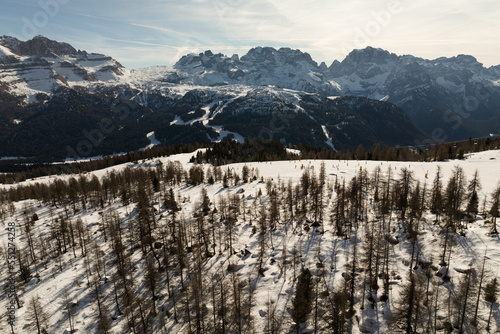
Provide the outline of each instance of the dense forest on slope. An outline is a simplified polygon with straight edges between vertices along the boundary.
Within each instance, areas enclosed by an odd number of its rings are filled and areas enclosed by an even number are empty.
[[[216,143],[194,143],[179,145],[161,145],[146,149],[125,154],[93,159],[88,161],[70,162],[62,164],[52,164],[26,160],[16,161],[0,160],[0,183],[8,184],[42,176],[66,174],[74,174],[101,169],[124,163],[167,156],[174,154],[190,152],[199,148],[209,148],[206,152],[202,153],[193,160],[199,163],[208,162],[217,165],[239,162],[288,160],[295,158],[297,154],[306,159],[374,160],[379,161],[444,161],[448,159],[462,159],[466,153],[480,152],[500,148],[500,138],[481,138],[451,143],[442,143],[435,145],[424,145],[417,147],[390,147],[385,145],[375,144],[367,151],[361,144],[354,152],[348,151],[334,151],[303,145],[293,146],[295,150],[287,150],[281,142],[274,140],[253,139],[241,143],[231,140],[227,140]]]

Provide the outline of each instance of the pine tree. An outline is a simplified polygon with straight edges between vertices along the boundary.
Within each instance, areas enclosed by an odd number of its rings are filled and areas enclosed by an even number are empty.
[[[294,321],[297,329],[298,334],[300,329],[300,324],[306,321],[309,314],[312,310],[313,292],[313,286],[312,275],[308,268],[302,268],[301,273],[298,278],[295,294],[295,297],[292,303],[292,309],[291,314]]]
[[[475,275],[475,271],[470,267],[460,281],[457,292],[454,297],[456,306],[456,312],[453,313],[457,318],[457,323],[454,325],[458,326],[460,333],[463,333],[463,329],[466,317],[467,319],[471,313],[470,306],[470,300],[472,292],[473,284],[473,279]]]
[[[348,296],[344,288],[340,287],[335,290],[328,296],[329,307],[329,324],[328,328],[330,331],[330,333],[337,334],[343,334],[348,332],[346,326],[348,319]]]
[[[482,286],[485,273],[486,253],[486,251],[483,259],[481,271],[479,279],[479,284],[478,286],[477,299],[474,314],[473,320],[471,322],[472,325],[476,327],[477,325],[477,318],[481,293]]]
[[[390,326],[395,329],[404,328],[405,333],[409,334],[412,333],[419,333],[416,329],[419,325],[423,327],[426,322],[423,318],[426,315],[421,312],[423,300],[424,300],[423,296],[425,292],[423,288],[423,277],[414,272],[410,269],[408,276],[408,282],[402,286],[400,293],[398,305],[391,318],[389,321]]]
[[[439,221],[439,216],[443,208],[443,193],[442,195],[443,190],[442,177],[441,171],[442,169],[440,165],[438,165],[436,175],[433,184],[431,194],[431,199],[430,208],[431,212],[436,215],[436,221]]]
[[[208,196],[207,191],[205,187],[203,187],[201,191],[201,202],[202,212],[206,217],[210,211],[211,202],[209,197]]]
[[[423,210],[420,189],[420,182],[418,181],[414,189],[411,194],[409,202],[410,214],[410,222],[408,230],[410,237],[418,230],[418,225],[416,228],[414,225],[414,220],[418,220],[421,218]]]
[[[492,220],[493,224],[490,234],[498,234],[497,228],[496,225],[496,218],[500,216],[500,181],[499,183],[495,189],[492,194],[492,204],[489,212],[492,216]]]
[[[401,211],[401,219],[403,222],[406,218],[406,212],[408,208],[408,202],[412,187],[413,181],[413,172],[408,170],[406,167],[401,170],[401,175],[397,185],[399,190],[398,202],[397,203],[398,207]]]
[[[165,207],[169,210],[174,214],[178,211],[180,210],[177,203],[175,199],[175,196],[172,188],[170,188],[166,199],[165,200]]]
[[[469,183],[467,189],[467,195],[468,201],[466,210],[467,214],[471,215],[470,219],[472,220],[477,215],[478,211],[479,203],[479,199],[478,192],[482,189],[479,178],[478,170],[476,170],[473,177]]]
[[[245,164],[242,168],[242,179],[244,183],[247,183],[249,180],[250,170],[248,166],[246,165]]]
[[[458,223],[462,217],[460,209],[464,198],[466,188],[465,185],[466,184],[465,175],[462,167],[458,166],[454,166],[453,173],[449,180],[445,190],[445,204],[444,206],[448,220],[448,224]]]

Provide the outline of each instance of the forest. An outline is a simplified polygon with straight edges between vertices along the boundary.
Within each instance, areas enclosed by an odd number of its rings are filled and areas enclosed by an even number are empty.
[[[385,161],[368,170],[359,160],[286,160],[276,167],[270,162],[227,164],[239,159],[223,159],[215,147],[189,155],[185,162],[163,158],[144,159],[93,173],[71,174],[46,178],[44,182],[21,183],[3,187],[0,196],[0,218],[4,229],[0,249],[3,294],[0,303],[14,305],[15,311],[2,306],[1,328],[4,333],[19,333],[31,330],[39,333],[86,332],[115,333],[344,333],[360,332],[427,333],[477,333],[498,331],[500,327],[497,275],[492,260],[500,248],[496,221],[500,214],[500,183],[490,187],[492,191],[483,196],[480,170],[468,174],[461,164],[456,164],[445,172],[439,164],[431,180],[422,180],[413,166],[406,163],[394,167]],[[459,260],[472,230],[488,239],[490,244],[465,267],[452,267],[451,263]],[[340,170],[341,163],[351,164],[352,178],[331,172],[332,168]],[[42,296],[34,292],[51,285],[58,286],[51,296]],[[285,178],[284,163],[299,177]],[[281,169],[271,177],[268,170]]]
[[[10,184],[24,181],[30,178],[53,175],[81,173],[105,168],[129,162],[135,162],[145,159],[151,159],[181,153],[188,153],[200,148],[208,148],[207,152],[197,156],[195,161],[199,163],[206,162],[219,165],[239,162],[287,160],[297,158],[296,154],[286,150],[285,146],[280,141],[259,139],[246,140],[243,144],[232,140],[224,140],[220,142],[210,143],[192,142],[188,144],[160,145],[143,150],[81,161],[61,163],[50,163],[27,159],[19,161],[0,160],[0,184]],[[495,137],[487,137],[449,143],[438,143],[431,145],[423,145],[416,147],[394,147],[385,145],[375,144],[368,150],[360,144],[354,152],[348,151],[335,151],[327,149],[320,149],[305,144],[289,147],[299,152],[301,157],[305,159],[336,159],[359,160],[392,161],[444,161],[448,159],[462,159],[465,153],[478,152],[500,148],[500,139]]]

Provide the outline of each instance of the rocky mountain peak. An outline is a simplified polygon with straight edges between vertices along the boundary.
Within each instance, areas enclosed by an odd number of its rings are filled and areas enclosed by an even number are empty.
[[[4,36],[0,37],[0,44],[10,49],[14,53],[20,56],[28,56],[49,57],[69,55],[72,56],[82,55],[86,52],[78,51],[69,44],[67,43],[51,40],[41,35],[39,35],[28,41],[21,41],[14,37]]]
[[[215,54],[212,51],[208,50],[202,53],[196,54],[192,53],[184,56],[174,65],[175,70],[176,69],[187,71],[193,73],[199,72],[203,72],[208,69],[220,71],[225,72],[234,67],[238,59],[234,56],[230,58],[225,55],[221,53]]]
[[[381,66],[386,66],[398,60],[398,56],[385,50],[378,48],[369,47],[362,49],[356,49],[350,52],[344,60],[340,63],[336,61],[333,62],[329,69],[330,73],[335,77],[337,76],[350,75],[356,72],[363,78],[367,78],[382,73]]]
[[[286,47],[277,49],[270,47],[257,47],[250,50],[241,58],[236,54],[230,57],[222,54],[214,54],[209,50],[202,53],[183,56],[174,66],[184,83],[189,83],[198,85],[215,86],[234,84],[241,84],[255,86],[269,85],[310,92],[322,92],[332,96],[339,93],[337,85],[328,81],[325,74],[326,64],[320,68],[308,53]]]
[[[358,61],[356,62],[369,61],[374,62],[380,64],[386,64],[387,60],[397,58],[397,55],[380,48],[374,48],[369,46],[363,49],[355,49],[351,51],[344,61]]]
[[[38,101],[40,94],[52,95],[61,87],[89,86],[120,81],[128,71],[113,58],[100,54],[88,53],[84,51],[77,50],[68,43],[58,42],[39,35],[28,41],[21,41],[15,37],[5,36],[0,36],[0,81],[9,83],[10,88],[12,93],[25,98],[26,102]]]
[[[252,48],[246,55],[241,58],[242,61],[248,62],[254,64],[264,63],[279,64],[287,64],[296,65],[301,62],[303,62],[315,68],[319,66],[312,58],[309,54],[301,51],[297,49],[293,49],[286,47],[281,48],[277,50],[271,47],[258,47],[256,48]]]
[[[476,58],[470,55],[465,55],[461,54],[453,57],[441,57],[434,60],[434,62],[445,67],[451,68],[449,70],[465,68],[474,72],[478,72],[482,71],[484,67],[482,63],[478,62]]]

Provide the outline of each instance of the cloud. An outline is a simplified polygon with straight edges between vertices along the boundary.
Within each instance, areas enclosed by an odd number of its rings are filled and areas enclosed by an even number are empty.
[[[287,46],[300,49],[311,54],[316,61],[330,63],[335,59],[342,60],[349,50],[369,45],[384,48],[392,52],[433,58],[469,52],[487,65],[497,64],[500,51],[500,45],[497,33],[500,29],[500,2],[496,0],[473,2],[462,0],[445,0],[438,2],[427,0],[414,1],[406,0],[374,0],[370,1],[282,0],[145,0],[141,1],[121,0],[97,0],[73,1],[61,6],[58,14],[50,18],[47,25],[39,29],[39,33],[54,39],[65,41],[92,52],[105,52],[118,59],[127,66],[147,65],[147,61],[162,61],[171,66],[180,51],[199,52],[208,49],[229,54],[242,53],[254,46]],[[0,29],[21,37],[22,17],[30,18],[38,11],[42,10],[38,2],[23,0],[3,0],[0,4],[1,16],[7,18],[0,21]],[[394,3],[399,4],[397,12],[390,12]],[[135,55],[142,60],[133,61]]]

